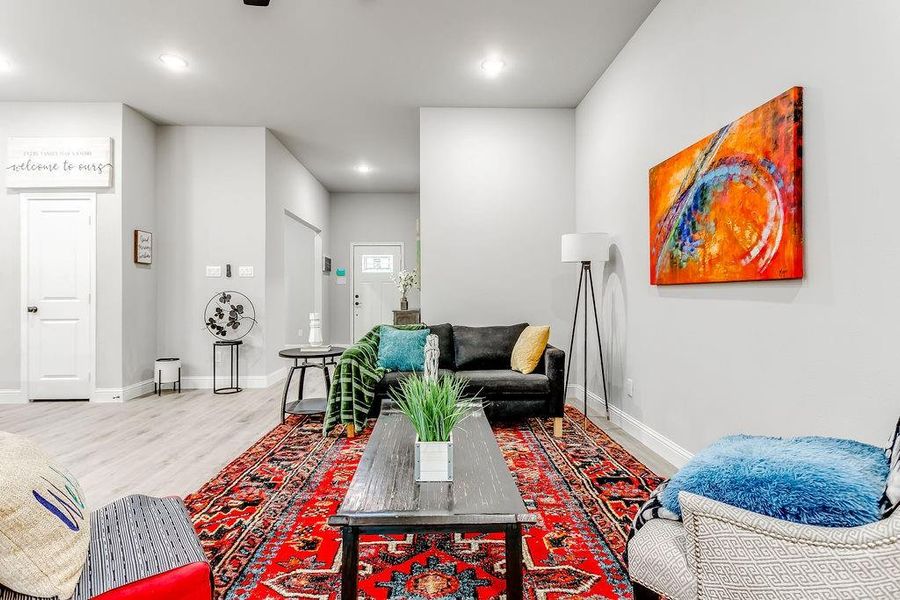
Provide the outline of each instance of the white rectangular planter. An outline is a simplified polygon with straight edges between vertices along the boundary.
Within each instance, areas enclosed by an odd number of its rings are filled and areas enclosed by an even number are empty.
[[[438,481],[448,482],[453,480],[453,434],[451,433],[449,442],[421,442],[416,436],[415,447],[415,481],[420,482]]]

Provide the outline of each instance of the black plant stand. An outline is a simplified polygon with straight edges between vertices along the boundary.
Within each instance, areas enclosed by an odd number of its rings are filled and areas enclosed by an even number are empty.
[[[213,394],[231,394],[243,391],[239,386],[239,348],[242,344],[242,340],[231,340],[227,341],[216,341],[213,345]],[[230,351],[229,360],[229,386],[220,388],[216,387],[217,378],[216,367],[217,349],[221,347],[229,347]]]

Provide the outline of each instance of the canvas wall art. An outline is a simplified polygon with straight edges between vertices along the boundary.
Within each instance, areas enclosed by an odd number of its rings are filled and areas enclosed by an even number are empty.
[[[650,281],[654,285],[802,278],[803,274],[802,199],[802,88],[795,87],[652,168],[649,175],[650,207]]]

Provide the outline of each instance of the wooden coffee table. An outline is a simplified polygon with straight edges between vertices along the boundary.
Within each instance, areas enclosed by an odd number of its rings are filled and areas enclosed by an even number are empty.
[[[360,534],[386,534],[436,532],[505,532],[507,599],[514,600],[522,598],[522,526],[536,522],[535,516],[528,513],[482,409],[478,408],[454,430],[454,479],[452,483],[431,482],[419,483],[414,482],[414,432],[406,417],[392,409],[387,402],[376,424],[345,498],[336,514],[329,518],[328,524],[342,528],[342,599],[357,599],[358,547]]]

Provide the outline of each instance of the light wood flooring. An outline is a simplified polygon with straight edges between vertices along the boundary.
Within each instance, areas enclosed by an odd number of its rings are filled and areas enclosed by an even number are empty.
[[[234,395],[214,395],[208,390],[186,390],[180,394],[165,391],[161,398],[154,395],[119,404],[93,404],[85,402],[43,402],[20,405],[0,405],[0,430],[22,434],[30,437],[69,468],[82,484],[90,507],[96,508],[124,495],[138,493],[160,496],[174,495],[183,496],[194,491],[280,422],[281,383],[266,389],[245,390]],[[604,418],[593,418],[609,435],[657,473],[669,476],[675,468]],[[324,384],[319,370],[310,369],[305,391],[308,396],[322,395]],[[296,395],[296,382],[290,393]]]

